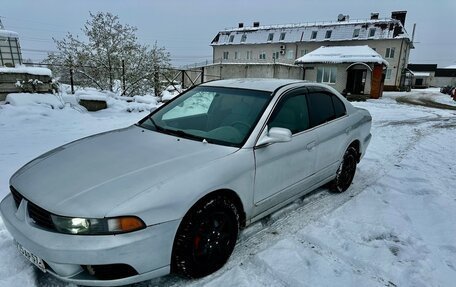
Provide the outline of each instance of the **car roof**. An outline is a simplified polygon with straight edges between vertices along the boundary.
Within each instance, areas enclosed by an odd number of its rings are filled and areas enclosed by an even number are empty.
[[[272,92],[281,87],[287,85],[297,83],[306,83],[306,81],[299,80],[285,79],[258,78],[244,78],[240,79],[234,79],[220,80],[208,82],[201,84],[200,86],[225,87],[246,89],[267,91]]]

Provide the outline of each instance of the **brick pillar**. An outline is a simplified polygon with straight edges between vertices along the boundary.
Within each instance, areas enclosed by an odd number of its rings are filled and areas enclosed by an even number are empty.
[[[377,99],[381,97],[382,97],[384,81],[383,72],[383,65],[379,64],[375,64],[372,72],[371,87],[370,97],[373,99]]]

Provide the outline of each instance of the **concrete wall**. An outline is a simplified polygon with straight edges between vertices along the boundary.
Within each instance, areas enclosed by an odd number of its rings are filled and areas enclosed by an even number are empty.
[[[227,63],[225,64],[214,64],[205,67],[205,73],[204,82],[209,81],[215,78],[221,79],[244,78],[268,78],[291,79],[303,79],[303,71],[302,66],[289,65],[285,64],[243,64]],[[317,78],[317,67],[337,67],[336,83],[332,84],[328,84],[340,92],[341,92],[346,88],[347,80],[347,69],[350,64],[325,64],[311,65],[310,64],[304,66],[306,70],[304,79],[311,82],[316,82]],[[356,65],[350,69],[365,69],[367,70],[364,94],[370,94],[371,89],[372,73],[365,65]]]
[[[8,93],[13,93],[30,92],[43,93],[52,92],[51,79],[49,76],[44,76],[27,74],[11,73],[0,73],[0,101],[4,101]],[[34,79],[43,83],[33,83]],[[18,81],[22,85],[17,85]]]
[[[392,71],[390,79],[385,79],[385,86],[390,86],[390,89],[396,89],[400,84],[401,73],[408,63],[410,48],[409,43],[404,39],[370,39],[365,40],[331,41],[286,43],[286,44],[275,43],[253,44],[238,44],[213,46],[213,58],[214,62],[229,63],[274,63],[274,61],[280,63],[293,64],[295,59],[320,47],[332,45],[343,46],[366,45],[374,49],[383,57],[387,60]],[[285,45],[285,54],[279,54],[279,59],[273,59],[273,53],[280,51],[280,45]],[[395,53],[393,58],[386,58],[386,49],[395,47]],[[266,59],[259,59],[260,54],[264,52],[266,55]],[[247,59],[247,51],[251,51],[252,59]],[[223,59],[223,52],[228,52],[228,59]],[[295,55],[290,60],[289,56],[290,54]],[[235,52],[239,56],[235,59]]]
[[[433,77],[430,82],[430,85],[434,87],[454,86],[456,86],[456,77]]]
[[[295,66],[280,64],[242,64],[228,63],[226,64],[214,64],[205,67],[205,74],[204,81],[209,81],[215,78],[220,79],[245,78],[268,78],[291,79],[302,79],[302,68],[299,66]]]

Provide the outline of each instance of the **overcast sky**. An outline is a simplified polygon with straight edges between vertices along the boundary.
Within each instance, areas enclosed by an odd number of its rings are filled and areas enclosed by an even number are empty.
[[[119,15],[121,21],[137,27],[140,41],[147,44],[153,44],[156,40],[160,46],[165,46],[171,54],[173,63],[178,65],[199,62],[212,58],[212,49],[209,44],[218,31],[236,26],[239,21],[249,25],[258,20],[263,25],[297,23],[319,21],[335,21],[340,13],[350,15],[350,19],[368,19],[371,12],[379,12],[381,18],[390,17],[392,10],[407,10],[406,29],[411,36],[414,22],[417,24],[415,39],[416,49],[411,52],[410,63],[434,63],[442,67],[456,63],[456,0],[366,0],[362,1],[348,0],[279,0],[275,1],[255,0],[143,0],[79,0],[75,1],[59,0],[3,0],[0,11],[0,16],[5,28],[19,33],[23,52],[23,57],[38,61],[44,58],[47,51],[56,50],[52,38],[62,39],[66,33],[81,34],[81,28],[89,16],[89,11],[94,12],[103,11]]]

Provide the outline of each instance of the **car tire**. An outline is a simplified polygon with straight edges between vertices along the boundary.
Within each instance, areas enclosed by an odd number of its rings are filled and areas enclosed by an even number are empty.
[[[234,203],[223,196],[219,195],[202,201],[196,204],[184,217],[179,227],[174,241],[171,267],[173,272],[191,278],[198,278],[203,277],[216,271],[222,267],[228,260],[235,246],[239,231],[239,212]]]
[[[342,160],[336,173],[335,179],[331,182],[330,187],[331,191],[339,193],[346,191],[352,183],[356,170],[357,160],[358,154],[355,148],[349,147],[345,152]]]

